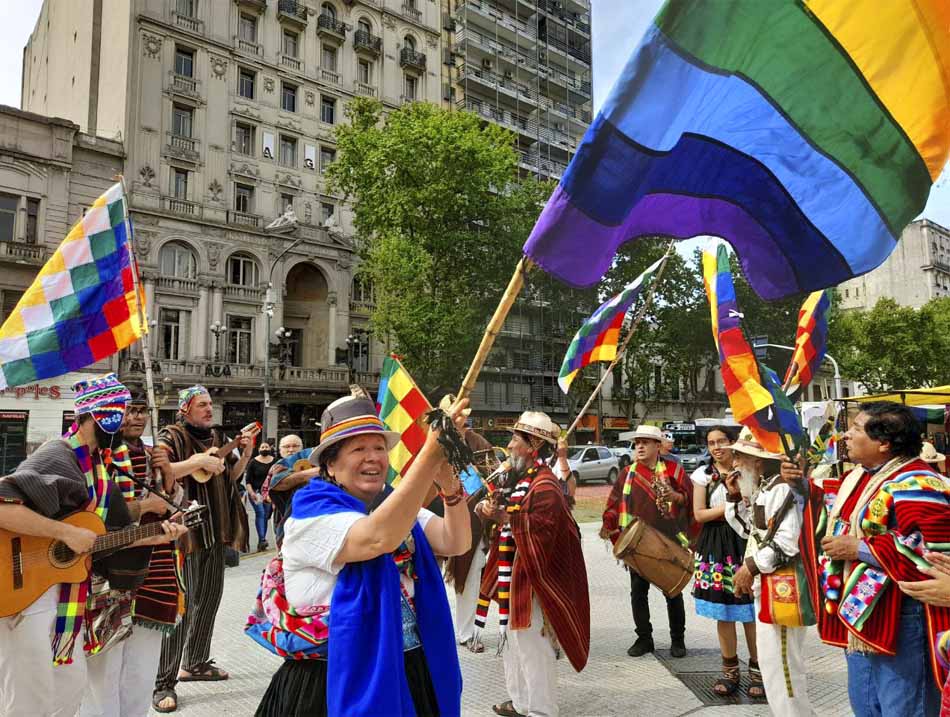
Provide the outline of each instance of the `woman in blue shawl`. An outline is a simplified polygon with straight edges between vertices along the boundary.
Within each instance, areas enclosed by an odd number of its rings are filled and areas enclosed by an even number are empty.
[[[321,441],[310,459],[321,467],[320,476],[294,494],[291,518],[287,519],[281,555],[266,569],[257,614],[249,622],[247,634],[287,660],[274,676],[256,714],[271,717],[335,717],[436,715],[450,717],[460,715],[461,677],[448,601],[434,553],[447,557],[467,551],[470,541],[469,519],[462,486],[443,455],[436,431],[430,431],[421,450],[395,490],[386,486],[390,452],[400,435],[386,430],[369,399],[349,396],[332,403],[323,413]],[[443,496],[445,515],[442,519],[422,507],[434,481]],[[449,412],[458,427],[465,425],[464,401]]]

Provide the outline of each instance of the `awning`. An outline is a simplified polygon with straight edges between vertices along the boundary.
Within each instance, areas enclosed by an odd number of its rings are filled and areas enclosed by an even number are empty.
[[[892,401],[912,406],[920,406],[950,403],[950,384],[941,387],[910,389],[879,394],[847,398],[842,400],[849,402],[855,402],[862,403],[874,401]]]

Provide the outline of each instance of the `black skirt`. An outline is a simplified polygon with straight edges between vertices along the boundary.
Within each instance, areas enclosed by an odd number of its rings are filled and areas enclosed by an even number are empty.
[[[286,660],[274,675],[256,711],[256,717],[328,717],[326,700],[327,694],[328,663],[323,660]],[[439,709],[431,678],[422,648],[417,648],[404,653],[406,677],[418,717],[438,717]]]
[[[694,558],[694,579],[693,594],[696,610],[699,615],[720,621],[739,622],[755,622],[753,598],[747,595],[738,598],[733,591],[733,575],[743,563],[746,543],[724,520],[705,523],[697,543]]]

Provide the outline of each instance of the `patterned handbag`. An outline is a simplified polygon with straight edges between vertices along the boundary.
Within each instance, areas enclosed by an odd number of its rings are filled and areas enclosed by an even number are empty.
[[[804,627],[816,624],[816,616],[805,574],[802,557],[798,554],[790,562],[771,573],[760,575],[761,585],[760,608],[758,618],[761,622],[789,627]]]

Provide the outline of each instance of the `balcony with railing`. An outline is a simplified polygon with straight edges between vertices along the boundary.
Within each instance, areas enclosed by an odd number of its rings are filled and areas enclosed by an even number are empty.
[[[377,93],[377,89],[375,86],[360,82],[354,82],[354,92],[358,95],[368,97],[376,97]]]
[[[591,60],[591,46],[589,41],[585,41],[577,43],[569,43],[560,38],[552,37],[549,33],[542,31],[538,36],[539,41],[546,44],[547,47],[558,51],[565,56],[572,58],[587,66],[590,66]]]
[[[196,218],[200,218],[202,214],[201,205],[196,202],[174,197],[166,196],[161,198],[163,207],[167,212]]]
[[[533,71],[537,69],[538,61],[536,55],[523,53],[513,46],[489,36],[471,27],[466,27],[456,32],[452,46],[453,51],[464,56],[466,48],[470,45],[477,48],[493,59],[498,56],[523,69]]]
[[[24,264],[40,266],[45,263],[48,251],[44,245],[21,242],[9,241],[0,241],[0,260],[7,263]]]
[[[536,0],[536,7],[550,17],[557,19],[562,23],[578,32],[589,36],[591,28],[589,21],[589,17],[578,13],[569,13],[565,11],[561,3],[551,0]]]
[[[296,71],[302,71],[303,63],[299,58],[288,55],[281,54],[280,59],[282,65]]]
[[[260,229],[262,225],[262,219],[259,215],[233,210],[229,210],[227,214],[227,220],[229,224],[256,229]]]
[[[172,156],[192,162],[198,161],[199,157],[199,140],[192,137],[179,135],[172,132],[166,132],[166,152]]]
[[[318,16],[317,25],[317,32],[322,37],[340,42],[344,41],[347,28],[345,23],[326,13],[322,13]]]
[[[340,84],[341,80],[341,75],[337,72],[332,70],[326,69],[321,69],[320,75],[322,80],[329,83],[336,84]]]
[[[178,74],[173,71],[169,71],[169,90],[173,93],[185,96],[191,98],[200,98],[200,81],[192,77]]]
[[[424,72],[426,68],[426,55],[408,47],[401,48],[399,61],[401,67],[419,72]]]
[[[463,21],[467,17],[473,17],[477,19],[481,19],[482,23],[487,22],[496,29],[504,29],[525,39],[535,40],[539,37],[535,26],[524,21],[511,16],[510,12],[486,0],[467,0],[459,3],[456,13],[456,18]]]
[[[537,173],[554,178],[559,178],[566,172],[567,164],[539,156],[537,153],[525,152],[519,152],[519,166],[533,173]]]
[[[172,20],[174,25],[190,32],[201,34],[203,31],[203,22],[192,15],[184,14],[176,11],[172,11]]]
[[[483,67],[469,64],[459,66],[459,81],[467,80],[481,84],[486,87],[506,94],[511,97],[523,102],[527,101],[535,103],[538,99],[538,94],[534,89],[523,83],[516,81],[512,72],[501,75]]]
[[[156,289],[169,293],[179,294],[196,295],[199,293],[198,279],[181,278],[172,276],[158,276],[155,280]]]
[[[415,3],[403,2],[400,9],[401,14],[406,18],[417,23],[421,23],[422,13],[415,5]]]
[[[260,288],[247,286],[226,284],[223,288],[223,295],[226,300],[253,303],[261,303],[264,298],[264,290]]]
[[[239,37],[235,37],[235,46],[239,51],[258,56],[263,55],[262,45],[254,41],[244,39]]]
[[[239,5],[249,9],[253,10],[259,14],[266,12],[267,4],[267,0],[236,0]]]
[[[492,122],[509,128],[523,136],[529,143],[542,142],[558,146],[571,152],[576,146],[576,139],[567,133],[545,123],[504,110],[493,105],[492,103],[471,98],[465,98],[457,102],[457,108],[471,111]]]
[[[374,35],[368,31],[362,30],[358,30],[354,33],[353,42],[354,48],[357,52],[361,52],[377,57],[381,54],[382,38]]]
[[[308,22],[308,11],[305,5],[297,0],[278,0],[277,14],[279,20],[289,21],[302,27],[306,26]]]

